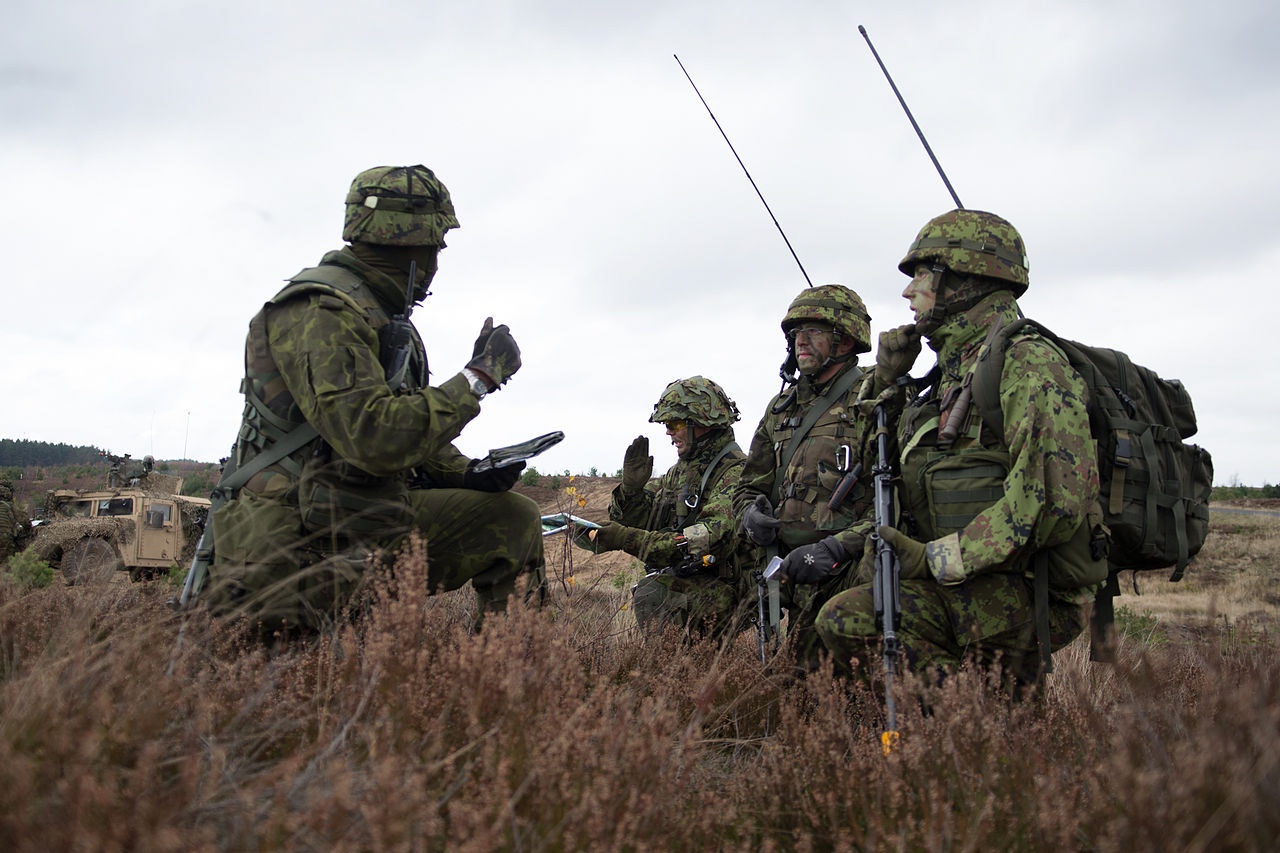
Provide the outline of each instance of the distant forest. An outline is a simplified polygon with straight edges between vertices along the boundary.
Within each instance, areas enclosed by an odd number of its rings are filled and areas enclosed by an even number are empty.
[[[103,451],[96,447],[68,445],[26,440],[0,439],[0,467],[53,466],[87,464],[102,461]]]

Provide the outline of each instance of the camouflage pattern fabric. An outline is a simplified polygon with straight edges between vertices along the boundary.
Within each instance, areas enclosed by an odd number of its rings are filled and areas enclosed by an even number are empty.
[[[376,167],[360,173],[353,181],[346,200],[343,240],[390,246],[442,246],[447,230],[460,227],[447,189],[431,170],[421,165],[406,167]]]
[[[729,427],[741,418],[735,403],[717,383],[704,377],[696,375],[687,379],[675,380],[666,386],[649,419],[650,423],[667,423],[673,421],[685,421],[708,427]]]
[[[319,272],[299,275],[253,319],[246,343],[246,413],[235,452],[241,466],[304,420],[314,426],[321,438],[249,480],[238,496],[212,513],[216,552],[205,599],[216,613],[241,613],[265,620],[313,627],[332,617],[358,587],[368,553],[378,548],[394,548],[415,528],[427,538],[432,588],[453,589],[472,579],[483,609],[500,609],[522,571],[542,578],[543,561],[540,516],[535,503],[517,494],[463,491],[461,487],[469,459],[451,444],[480,408],[461,372],[438,386],[392,391],[380,361],[379,329],[392,311],[404,310],[404,285],[343,250],[325,255]],[[410,476],[415,473],[433,489],[410,488]]]
[[[859,406],[872,387],[872,372],[865,373],[840,399],[832,401],[803,438],[788,464],[783,469],[781,455],[806,414],[847,371],[857,369],[855,357],[841,372],[818,388],[805,376],[795,385],[795,399],[783,408],[784,394],[772,399],[757,427],[732,501],[735,522],[759,494],[773,502],[776,517],[783,521],[776,546],[781,556],[796,547],[817,542],[833,534],[851,557],[843,570],[819,585],[783,585],[783,604],[787,611],[787,636],[803,666],[816,666],[822,647],[812,625],[818,608],[834,594],[853,585],[855,569],[873,525],[873,499],[871,471],[875,463],[874,422]],[[827,506],[846,473],[861,463],[863,473],[836,511]]]
[[[1098,474],[1086,410],[1084,384],[1056,349],[1032,338],[1009,347],[999,388],[1006,436],[987,436],[976,408],[972,406],[954,448],[944,453],[935,446],[942,413],[937,404],[960,386],[993,323],[1016,319],[1018,306],[1012,293],[999,290],[940,327],[928,341],[938,354],[941,377],[938,388],[904,408],[898,427],[901,479],[899,496],[905,533],[926,543],[932,577],[902,584],[902,618],[898,634],[908,664],[929,672],[958,665],[967,656],[989,661],[997,651],[1012,661],[1039,661],[1033,630],[1034,608],[1029,597],[1030,560],[1036,552],[1074,543],[1098,498]],[[831,600],[818,615],[817,629],[838,662],[867,661],[867,645],[877,643],[869,587],[858,587]],[[932,476],[942,462],[971,460],[974,468],[986,468],[1003,455],[1003,472],[984,507],[958,529],[944,521],[943,478]],[[1080,603],[1091,591],[1052,591],[1049,618],[1059,646],[1074,637],[1081,627]],[[1038,663],[1015,664],[1018,679],[1038,672]],[[959,584],[942,586],[934,578],[963,577]],[[953,477],[965,471],[961,463],[947,475]]]
[[[828,324],[841,334],[851,336],[855,341],[854,354],[865,353],[871,351],[870,334],[870,317],[861,298],[851,289],[839,284],[828,284],[805,289],[792,300],[781,323],[784,334],[789,333],[792,328],[807,322],[819,322]]]
[[[1009,222],[998,216],[982,211],[957,209],[934,218],[922,228],[898,267],[907,276],[913,275],[915,266],[920,263],[939,263],[956,273],[1005,281],[1011,285],[1015,296],[1021,296],[1029,285],[1028,265],[1024,243],[1020,235]]]
[[[745,586],[742,580],[742,551],[736,538],[731,498],[745,455],[735,448],[720,458],[708,479],[704,495],[697,492],[709,464],[735,439],[729,428],[705,437],[689,459],[683,458],[639,493],[628,494],[619,485],[612,494],[608,517],[625,526],[621,549],[642,560],[651,573],[638,582],[632,598],[638,623],[644,625],[667,620],[696,631],[711,630],[718,633],[741,625],[736,616]],[[691,577],[681,578],[663,571],[682,558],[676,543],[677,532],[687,537],[689,553],[715,555],[717,564]]]

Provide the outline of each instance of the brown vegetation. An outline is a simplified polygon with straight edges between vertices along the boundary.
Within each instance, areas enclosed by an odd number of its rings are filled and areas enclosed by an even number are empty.
[[[281,850],[701,850],[1270,850],[1280,841],[1280,675],[1275,638],[1275,579],[1280,573],[1280,523],[1215,515],[1213,536],[1186,579],[1163,595],[1120,598],[1121,653],[1116,666],[1090,664],[1084,642],[1062,651],[1043,703],[1011,705],[971,672],[927,692],[932,715],[921,714],[918,685],[904,685],[898,705],[902,744],[886,758],[879,747],[883,704],[878,688],[842,683],[824,671],[797,680],[780,660],[762,670],[750,632],[723,646],[638,636],[625,605],[637,569],[619,554],[594,556],[549,542],[554,598],[541,612],[517,609],[473,635],[471,593],[425,596],[421,551],[401,559],[394,580],[379,575],[362,617],[321,637],[266,648],[198,613],[182,620],[163,604],[172,591],[160,582],[33,590],[0,583],[0,850]],[[557,492],[542,506],[593,518],[607,489],[578,481],[586,507]]]

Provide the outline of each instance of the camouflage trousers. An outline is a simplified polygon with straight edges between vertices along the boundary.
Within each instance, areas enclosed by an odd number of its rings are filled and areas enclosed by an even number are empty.
[[[402,503],[396,516],[407,521],[384,527],[380,535],[349,538],[330,531],[306,531],[298,507],[246,493],[218,508],[211,518],[215,536],[215,554],[206,601],[215,615],[240,615],[259,621],[268,632],[286,625],[316,629],[328,623],[349,602],[360,587],[371,550],[380,548],[392,555],[414,530],[424,538],[427,551],[427,581],[430,592],[455,590],[471,581],[479,603],[478,625],[485,613],[503,610],[522,573],[529,572],[529,591],[540,599],[546,588],[540,513],[536,503],[514,492],[495,493],[458,489],[433,489],[408,491],[407,509]]]
[[[1020,575],[996,573],[980,575],[955,586],[941,586],[931,578],[900,581],[900,617],[896,630],[904,665],[910,671],[929,679],[941,678],[967,660],[986,668],[999,667],[1007,687],[1014,689],[1038,683],[1041,673],[1040,654],[1036,635],[1034,598],[1031,581]],[[818,611],[815,628],[841,671],[872,671],[880,665],[882,653],[880,634],[876,626],[872,585],[862,584],[833,597]],[[1050,646],[1055,651],[1079,635],[1086,621],[1082,605],[1049,597]]]
[[[642,578],[632,590],[633,607],[638,626],[645,629],[658,629],[669,624],[675,624],[694,634],[720,636],[730,632],[735,633],[745,625],[746,610],[738,591],[732,583],[706,573],[686,578],[680,578],[669,572],[651,572]]]

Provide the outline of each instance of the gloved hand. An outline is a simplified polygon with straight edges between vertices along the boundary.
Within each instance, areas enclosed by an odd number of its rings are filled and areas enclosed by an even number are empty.
[[[472,460],[464,474],[462,487],[466,489],[490,492],[500,492],[510,490],[518,480],[526,465],[525,461],[499,468],[491,468],[477,473],[474,468],[478,460]]]
[[[890,386],[896,380],[910,371],[921,351],[921,335],[914,324],[908,324],[883,332],[879,336],[876,357],[875,378],[878,383],[884,386]]]
[[[878,526],[877,534],[893,549],[898,558],[900,566],[899,577],[903,579],[922,579],[930,576],[925,545],[911,538],[892,527]]]
[[[505,324],[494,327],[492,317],[488,317],[474,345],[472,358],[465,367],[485,376],[490,384],[490,391],[495,390],[510,379],[521,367],[520,350],[510,333],[509,327]]]
[[[840,566],[847,558],[846,550],[834,536],[829,536],[819,542],[795,548],[786,555],[780,569],[794,584],[817,584],[827,579],[837,572]]]
[[[744,509],[741,524],[743,530],[754,543],[761,546],[768,546],[776,540],[778,531],[783,523],[773,516],[774,510],[768,499],[763,495],[758,495],[756,499]]]
[[[880,526],[876,531],[898,554],[900,565],[900,577],[904,579],[917,579],[932,576],[939,584],[952,585],[961,583],[969,577],[963,564],[958,533],[953,533],[927,544],[921,543],[890,527]]]
[[[608,521],[599,528],[590,532],[590,536],[596,547],[597,552],[621,550],[625,543],[625,536],[631,528],[613,521]]]
[[[653,458],[649,453],[649,443],[646,436],[638,436],[625,451],[622,472],[622,479],[621,486],[624,493],[635,494],[641,491],[652,476]]]

